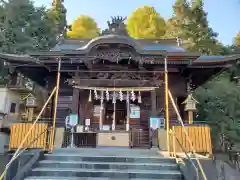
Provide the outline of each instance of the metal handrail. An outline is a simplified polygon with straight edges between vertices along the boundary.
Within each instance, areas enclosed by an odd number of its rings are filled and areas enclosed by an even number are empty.
[[[195,149],[191,140],[185,126],[184,125],[183,121],[180,114],[178,110],[175,102],[171,93],[169,89],[168,90],[168,94],[169,96],[175,111],[178,117],[178,119],[180,123],[183,128],[187,140],[190,145],[192,152],[194,155],[196,159],[197,165],[198,163],[199,168],[204,180],[207,180],[207,178],[202,166],[198,158],[197,157]]]
[[[171,132],[171,133],[181,148],[185,154],[188,160],[191,164],[196,172],[197,180],[199,180],[199,173],[198,169],[190,157],[187,153],[187,152],[180,142],[178,138],[176,136],[174,132]],[[176,157],[175,141],[173,141],[174,155]]]
[[[15,160],[23,146],[26,141],[28,137],[31,133],[36,124],[40,118],[47,105],[55,93],[57,88],[58,87],[54,87],[54,88],[48,99],[45,103],[36,119],[33,123],[29,130],[20,144],[18,148],[9,162],[6,166],[3,172],[0,177],[0,180],[3,180],[4,176],[5,177],[7,170],[13,161]]]

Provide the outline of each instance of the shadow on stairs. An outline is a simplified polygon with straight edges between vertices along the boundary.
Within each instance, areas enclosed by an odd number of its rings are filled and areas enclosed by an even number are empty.
[[[45,154],[43,157],[29,173],[25,180],[39,180],[43,179],[48,180],[55,180],[59,179],[72,180],[102,180],[117,179],[121,180],[128,179],[145,180],[149,179],[170,180],[179,180],[183,179],[182,175],[174,158],[167,158],[160,155],[156,149],[136,149],[114,148],[103,148],[89,149],[87,148],[81,149],[60,148],[55,150],[53,154]]]

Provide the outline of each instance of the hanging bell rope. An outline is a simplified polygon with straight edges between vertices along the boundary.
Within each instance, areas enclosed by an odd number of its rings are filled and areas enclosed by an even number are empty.
[[[134,101],[136,100],[136,96],[133,90],[131,92],[131,100]]]
[[[91,102],[92,100],[92,92],[93,91],[89,90],[89,97],[88,101]]]
[[[104,91],[101,91],[101,95],[100,99],[103,100],[104,100]]]
[[[112,103],[115,104],[116,102],[116,92],[114,90],[113,95]]]
[[[139,90],[138,97],[138,103],[142,103],[141,92]]]
[[[126,101],[129,103],[129,92],[127,91]]]

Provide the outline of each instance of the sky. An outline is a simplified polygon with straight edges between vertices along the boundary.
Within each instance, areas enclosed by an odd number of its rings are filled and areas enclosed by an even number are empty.
[[[68,24],[71,24],[78,16],[83,15],[88,15],[95,19],[99,27],[103,29],[107,27],[106,21],[110,20],[110,16],[118,16],[116,15],[124,16],[128,16],[137,8],[146,5],[153,6],[158,11],[160,15],[166,19],[170,18],[173,13],[172,5],[174,4],[176,0],[114,0],[63,0],[66,2],[64,4],[67,9],[67,16]],[[218,38],[224,45],[232,44],[233,39],[240,30],[240,20],[237,18],[240,18],[240,0],[204,0],[204,6],[205,10],[208,14],[209,25],[213,30],[219,34]],[[52,0],[34,0],[37,6],[43,5],[48,7],[51,6]]]

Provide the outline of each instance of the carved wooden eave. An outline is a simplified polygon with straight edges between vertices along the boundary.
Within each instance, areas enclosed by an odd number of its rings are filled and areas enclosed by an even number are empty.
[[[138,80],[120,79],[114,79],[116,80],[108,79],[80,79],[76,80],[70,80],[68,81],[69,85],[74,86],[94,87],[157,87],[162,86],[163,82],[163,80],[159,80],[155,81],[151,80]]]
[[[162,85],[163,81],[163,77],[161,73],[155,73],[150,76],[149,74],[145,74],[129,73],[125,73],[121,72],[117,73],[116,72],[114,73],[98,73],[84,74],[80,75],[67,80],[67,83],[72,86],[77,86],[98,87],[129,87],[133,86],[138,87],[157,87]]]

